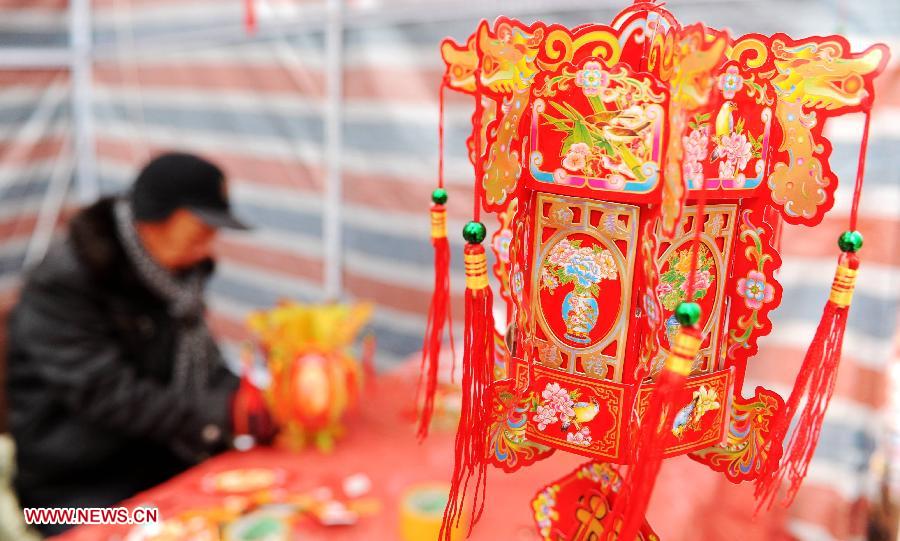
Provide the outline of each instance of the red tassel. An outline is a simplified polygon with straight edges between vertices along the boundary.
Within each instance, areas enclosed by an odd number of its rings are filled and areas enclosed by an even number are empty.
[[[786,436],[792,421],[796,417],[796,426],[784,451],[780,464],[772,464],[756,484],[757,510],[771,507],[776,497],[782,481],[788,479],[789,485],[783,504],[787,506],[792,502],[806,474],[821,432],[825,413],[833,393],[839,365],[843,340],[859,262],[858,256],[853,253],[846,253],[841,256],[832,287],[831,293],[815,335],[805,357],[790,397],[780,415],[773,425],[767,445],[780,445]]]
[[[445,327],[448,328],[452,350],[453,348],[452,325],[450,297],[450,280],[449,276],[450,252],[446,231],[446,210],[443,205],[435,204],[431,208],[432,226],[432,240],[435,256],[435,270],[434,287],[428,317],[420,369],[419,388],[417,395],[423,397],[419,416],[418,437],[421,442],[427,437],[434,408],[434,399],[438,378],[439,359],[442,347]]]
[[[617,497],[612,512],[606,520],[607,541],[634,541],[645,520],[645,515],[660,467],[673,420],[678,409],[677,398],[685,383],[702,342],[700,334],[694,327],[681,329],[676,336],[670,353],[658,378],[646,412],[642,417],[640,428],[632,448],[633,461],[623,482],[623,489]]]
[[[486,474],[487,468],[487,447],[490,407],[487,391],[492,380],[494,323],[492,312],[492,294],[488,283],[486,255],[483,246],[469,243],[465,249],[466,285],[465,310],[465,332],[460,419],[455,442],[455,461],[449,497],[438,539],[442,541],[450,541],[453,529],[459,525],[470,481],[475,478],[472,506],[473,511],[470,528],[479,520],[484,508]]]
[[[255,10],[255,0],[245,0],[244,4],[245,28],[247,35],[254,35],[257,26]]]

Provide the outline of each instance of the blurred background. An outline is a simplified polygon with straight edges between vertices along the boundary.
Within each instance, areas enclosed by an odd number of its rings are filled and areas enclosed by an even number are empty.
[[[15,298],[23,270],[40,259],[53,236],[81,204],[128,187],[140,165],[160,150],[177,149],[201,153],[226,168],[237,213],[257,227],[252,232],[224,235],[218,247],[220,263],[210,291],[211,325],[236,364],[238,345],[247,338],[245,314],[287,298],[303,301],[366,299],[376,303],[371,327],[378,340],[376,366],[381,372],[400,365],[420,349],[432,282],[432,260],[427,209],[437,167],[437,91],[443,68],[438,45],[445,36],[463,42],[481,18],[504,16],[574,25],[609,21],[628,0],[417,0],[254,0],[255,29],[249,29],[243,0],[0,0],[0,305],[7,308]],[[667,5],[682,22],[702,21],[738,34],[784,32],[793,36],[846,34],[856,51],[881,40],[893,48],[894,58],[879,82],[859,229],[867,236],[863,267],[849,324],[838,386],[809,477],[793,509],[753,520],[749,487],[734,487],[688,459],[667,462],[650,518],[664,540],[774,539],[835,540],[875,539],[872,522],[895,525],[897,518],[883,500],[900,489],[900,474],[891,473],[900,456],[897,429],[900,425],[898,314],[900,263],[900,4],[897,0],[672,0]],[[784,236],[783,303],[774,315],[774,333],[760,341],[761,354],[750,362],[746,395],[758,384],[786,394],[821,313],[833,272],[834,240],[845,227],[863,120],[849,116],[829,123],[833,168],[842,182],[835,208],[816,229],[787,227]],[[471,100],[448,91],[446,123],[451,232],[460,230],[471,205],[472,174],[463,143],[470,129]],[[539,478],[526,471],[534,490],[554,477]]]

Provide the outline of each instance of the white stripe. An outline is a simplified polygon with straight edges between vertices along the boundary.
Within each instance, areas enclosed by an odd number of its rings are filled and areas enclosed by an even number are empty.
[[[868,218],[893,219],[900,219],[900,182],[895,181],[891,183],[874,184],[870,182],[864,185],[859,205],[859,215]],[[852,205],[852,195],[854,188],[854,179],[843,179],[835,194],[835,202],[831,216],[841,215],[848,216]],[[868,160],[870,164],[879,159],[874,155]],[[895,231],[886,231],[885,234],[891,234]]]
[[[321,71],[324,67],[324,48],[308,43],[290,43],[294,54],[289,57],[277,54],[277,45],[271,42],[246,43],[241,41],[229,43],[220,40],[212,42],[179,47],[168,46],[156,47],[141,46],[136,48],[126,43],[113,42],[102,46],[99,52],[98,61],[100,66],[137,67],[170,67],[174,69],[198,66],[239,67],[282,67],[286,69]],[[172,33],[178,35],[177,26]],[[160,35],[155,39],[159,40],[165,35]]]
[[[9,188],[27,183],[22,179],[28,178],[28,182],[35,182],[40,179],[49,178],[53,171],[55,166],[59,164],[60,160],[65,161],[62,166],[71,169],[72,165],[72,161],[71,156],[60,156],[39,160],[35,160],[22,164],[11,165],[0,162],[0,205],[4,206],[8,203],[3,202],[3,197]],[[14,204],[19,207],[18,201]]]
[[[252,156],[258,158],[297,161],[312,165],[321,165],[323,147],[319,142],[293,141],[286,138],[227,132],[215,132],[187,129],[179,127],[147,126],[142,130],[141,139],[152,146],[167,148],[176,148],[203,153],[223,152],[235,155]],[[348,150],[344,150],[342,157],[343,170],[363,175],[373,174],[419,181],[428,186],[434,185],[435,167],[434,158],[413,153],[406,154],[376,153]],[[133,125],[119,120],[98,119],[95,131],[99,137],[127,141],[135,136]],[[471,185],[472,166],[467,159],[448,156],[445,179],[449,185]]]
[[[69,97],[69,84],[65,81],[55,81],[45,85],[23,84],[11,84],[0,86],[0,109],[10,109],[17,108],[34,107],[36,101],[40,101],[44,99],[61,102]],[[63,79],[62,75],[59,79]]]
[[[887,45],[892,54],[889,60],[885,72],[900,66],[900,58],[896,53],[900,48],[900,39],[895,35],[887,35],[879,36],[875,35],[851,34],[846,36],[853,52],[861,52],[873,45],[881,43]]]
[[[105,84],[94,87],[98,103],[110,103],[126,107],[185,108],[219,109],[230,114],[246,114],[274,113],[282,115],[314,115],[323,113],[324,99],[297,92],[280,92],[268,91],[264,93],[225,88],[212,92],[202,89],[175,87],[162,88],[149,86],[137,87],[131,84]],[[437,96],[430,102],[407,102],[386,98],[347,98],[342,109],[342,117],[349,122],[378,122],[407,124],[412,123],[433,125],[437,134],[438,112]],[[472,105],[454,103],[445,106],[445,123],[448,127],[454,125],[469,126],[473,109]],[[23,101],[28,95],[22,95]]]
[[[391,284],[407,287],[423,292],[430,292],[433,287],[432,271],[428,269],[417,269],[411,265],[399,264],[388,257],[375,257],[369,254],[363,254],[348,249],[345,253],[345,266],[347,270],[366,277]],[[463,291],[464,287],[456,281],[453,284],[455,290]]]
[[[293,37],[289,45],[295,54],[277,59],[273,53],[273,44],[269,42],[253,42],[217,43],[213,45],[179,49],[157,50],[146,48],[129,49],[125,44],[112,43],[112,51],[118,51],[118,55],[104,56],[101,61],[123,66],[146,65],[169,65],[178,70],[178,64],[200,65],[218,65],[232,67],[250,66],[263,67],[281,66],[286,68],[320,70],[325,68],[325,49],[312,42],[305,42]],[[405,44],[402,36],[398,36],[398,43],[371,43],[349,47],[343,62],[344,68],[398,67],[407,70],[439,70],[445,67],[436,48],[414,48]]]
[[[886,425],[885,412],[842,395],[834,395],[830,403],[826,416],[826,423],[836,423],[846,426],[851,426],[875,438],[884,432]],[[759,378],[754,374],[752,363],[748,367],[748,372],[743,387],[747,390],[754,389],[759,386],[769,389],[785,397],[790,395],[791,389],[787,383],[768,380],[763,373]],[[797,359],[796,366],[798,371],[801,359]],[[792,360],[785,360],[786,363]]]
[[[880,139],[900,139],[900,108],[894,106],[888,107],[879,107],[879,102],[888,96],[875,96],[875,111],[872,116],[870,128],[870,144]],[[825,137],[833,142],[850,143],[859,145],[864,127],[864,114],[856,113],[830,118],[825,125]]]
[[[305,141],[291,141],[283,138],[226,132],[207,132],[174,127],[156,126],[147,126],[142,130],[141,139],[152,146],[167,148],[180,148],[188,151],[192,150],[202,152],[223,152],[236,155],[243,155],[266,159],[278,159],[303,162],[310,164],[320,164],[322,145]],[[133,126],[118,120],[98,119],[96,132],[99,137],[128,141],[134,134]]]
[[[862,497],[866,497],[871,494],[875,484],[864,471],[863,473],[816,457],[809,465],[808,474],[803,484],[826,487],[840,494],[841,498],[848,502],[852,502]],[[869,457],[867,453],[865,457],[860,457],[863,462],[867,462]]]
[[[324,100],[299,93],[262,92],[251,92],[224,88],[211,92],[207,90],[174,87],[170,88],[161,88],[149,86],[118,85],[105,84],[95,86],[95,95],[98,102],[130,107],[140,106],[166,109],[185,108],[221,109],[223,113],[232,114],[269,112],[284,115],[306,115],[320,113]]]
[[[246,179],[232,178],[229,184],[229,189],[233,200],[268,207],[300,210],[310,213],[320,212],[321,207],[321,194],[308,191],[303,187],[290,188],[263,184]]]
[[[245,283],[271,291],[275,291],[287,298],[302,299],[323,299],[323,293],[321,285],[295,276],[289,276],[273,269],[262,270],[223,258],[217,266],[217,274],[232,281]]]
[[[216,21],[225,20],[243,21],[244,12],[242,2],[222,2],[218,0],[203,2],[193,1],[174,3],[167,2],[158,5],[148,4],[143,4],[137,7],[132,7],[126,2],[96,10],[93,16],[95,26],[99,27],[108,26],[113,27],[121,25],[132,26],[170,24],[176,20],[178,24],[203,23],[209,24]]]
[[[314,259],[321,259],[323,252],[321,239],[317,237],[307,236],[296,233],[286,233],[267,228],[257,228],[247,232],[231,231],[223,231],[224,235],[237,241],[254,245],[254,247],[273,250],[293,255],[298,255]]]
[[[66,129],[70,123],[66,115],[55,114],[60,106],[67,97],[58,93],[54,85],[40,89],[39,94],[33,94],[33,99],[30,104],[33,112],[20,123],[11,122],[0,125],[0,141],[11,144],[16,148],[28,148],[37,141],[52,135],[60,135],[67,133]],[[10,149],[9,153],[14,153]]]
[[[849,327],[845,332],[843,346],[843,352],[851,352],[856,363],[866,368],[883,371],[890,360],[894,347],[891,339],[878,339],[867,334],[857,332]],[[795,361],[799,364],[814,335],[818,322],[793,320],[780,321],[771,334],[763,338],[761,344],[761,348],[771,345],[794,348],[798,350],[798,357]]]
[[[817,286],[822,292],[823,305],[829,293],[835,270],[837,257],[809,258],[799,258],[786,256],[782,267],[777,275],[777,279],[787,293],[786,299],[789,303],[791,288],[805,286]],[[900,291],[896,286],[900,281],[900,268],[888,265],[884,265],[870,262],[866,262],[860,268],[855,291],[886,300],[900,300]]]

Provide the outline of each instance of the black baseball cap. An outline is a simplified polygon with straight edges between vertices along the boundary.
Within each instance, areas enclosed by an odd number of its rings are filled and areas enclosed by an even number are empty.
[[[228,198],[224,174],[221,169],[212,163],[197,156],[185,153],[165,153],[151,160],[140,172],[131,190],[130,198],[135,219],[139,221],[163,221],[175,211],[181,208],[188,209],[211,227],[245,230],[250,228],[233,215]]]

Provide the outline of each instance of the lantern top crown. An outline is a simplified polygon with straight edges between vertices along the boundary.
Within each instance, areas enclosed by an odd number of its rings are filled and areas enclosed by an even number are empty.
[[[479,97],[482,132],[484,204],[488,210],[501,210],[519,188],[614,201],[661,202],[671,231],[684,201],[701,188],[719,200],[758,197],[770,199],[788,222],[815,225],[832,206],[837,181],[828,163],[831,147],[822,132],[829,117],[866,110],[871,106],[874,79],[889,59],[887,47],[879,44],[855,54],[842,36],[793,39],[783,34],[734,37],[699,23],[682,26],[670,12],[653,3],[635,3],[621,12],[609,25],[587,24],[571,28],[539,22],[529,25],[502,16],[492,24],[483,21],[464,45],[448,40],[441,45],[449,87]]]

